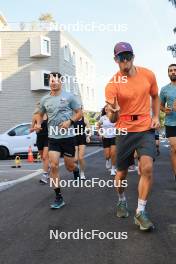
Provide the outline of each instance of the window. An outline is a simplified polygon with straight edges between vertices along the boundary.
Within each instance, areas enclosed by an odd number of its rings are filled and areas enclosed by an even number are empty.
[[[80,57],[80,68],[82,68],[82,57]]]
[[[83,95],[83,84],[81,84],[81,95]]]
[[[30,38],[30,56],[33,57],[47,57],[51,56],[51,42],[50,38],[40,35],[33,37]]]
[[[45,73],[44,74],[44,85],[45,87],[49,87],[49,74]]]
[[[77,95],[78,95],[79,92],[78,83],[74,83],[74,94]]]
[[[88,63],[87,61],[85,66],[86,74],[88,74]]]
[[[69,76],[65,76],[65,90],[68,92],[70,92],[70,80]]]
[[[46,39],[44,39],[43,38],[42,43],[43,52],[46,54],[50,53],[50,41]]]
[[[72,63],[75,67],[76,64],[76,61],[75,52],[73,52],[72,59]]]
[[[31,90],[35,90],[33,91],[40,90],[50,90],[48,75],[49,75],[50,71],[46,70],[38,70],[36,71],[32,71],[30,72],[30,76]]]
[[[87,87],[87,95],[89,98],[89,87]]]
[[[92,88],[91,93],[92,98],[94,98],[94,88],[93,90]]]
[[[67,61],[69,61],[69,47],[70,46],[66,45],[64,47],[64,59]]]
[[[15,132],[16,136],[21,136],[28,135],[30,132],[30,126],[32,125],[28,124],[30,125],[21,125],[17,127],[14,129],[12,130]]]

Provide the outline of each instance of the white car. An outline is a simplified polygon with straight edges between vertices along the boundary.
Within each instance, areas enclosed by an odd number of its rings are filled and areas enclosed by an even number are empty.
[[[31,146],[33,152],[37,152],[38,150],[36,146],[36,133],[34,132],[30,133],[30,131],[31,123],[22,123],[10,129],[4,133],[0,135],[0,159],[7,159],[9,156],[21,154],[26,154],[28,151],[29,146]]]

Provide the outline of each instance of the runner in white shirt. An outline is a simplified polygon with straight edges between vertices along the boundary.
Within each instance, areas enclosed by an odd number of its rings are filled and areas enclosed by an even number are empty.
[[[106,167],[107,169],[111,169],[111,175],[114,176],[116,175],[116,142],[115,144],[116,132],[115,123],[111,123],[108,116],[108,110],[107,106],[105,106],[102,111],[101,117],[98,123],[98,127],[99,135],[102,136],[103,145],[104,149],[104,153],[106,161]]]

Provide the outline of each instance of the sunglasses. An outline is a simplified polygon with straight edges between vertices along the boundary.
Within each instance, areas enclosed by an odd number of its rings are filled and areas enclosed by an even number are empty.
[[[127,61],[131,61],[133,57],[133,53],[121,53],[116,56],[117,60],[121,61],[119,62],[124,62],[126,60]]]

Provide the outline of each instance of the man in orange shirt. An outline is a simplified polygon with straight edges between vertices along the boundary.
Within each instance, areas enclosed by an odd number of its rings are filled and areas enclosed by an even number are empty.
[[[145,209],[149,192],[152,184],[152,176],[153,162],[156,154],[154,129],[159,128],[159,100],[157,83],[153,72],[145,68],[133,66],[134,56],[133,49],[129,43],[123,42],[115,44],[114,53],[114,58],[119,67],[120,71],[116,73],[107,85],[105,91],[106,102],[108,103],[111,112],[118,111],[118,118],[116,126],[118,129],[127,128],[127,135],[122,135],[117,136],[117,170],[116,179],[117,183],[126,178],[129,166],[134,165],[134,153],[136,149],[140,162],[140,177],[138,187],[138,204],[134,220],[141,230],[147,230],[155,228],[153,224],[147,215]],[[119,201],[117,205],[117,217],[128,217],[129,214],[123,186],[117,188],[119,197]],[[152,104],[153,117],[150,116],[151,102]],[[124,82],[124,76],[126,76],[126,82]],[[119,82],[119,77],[122,80]]]

